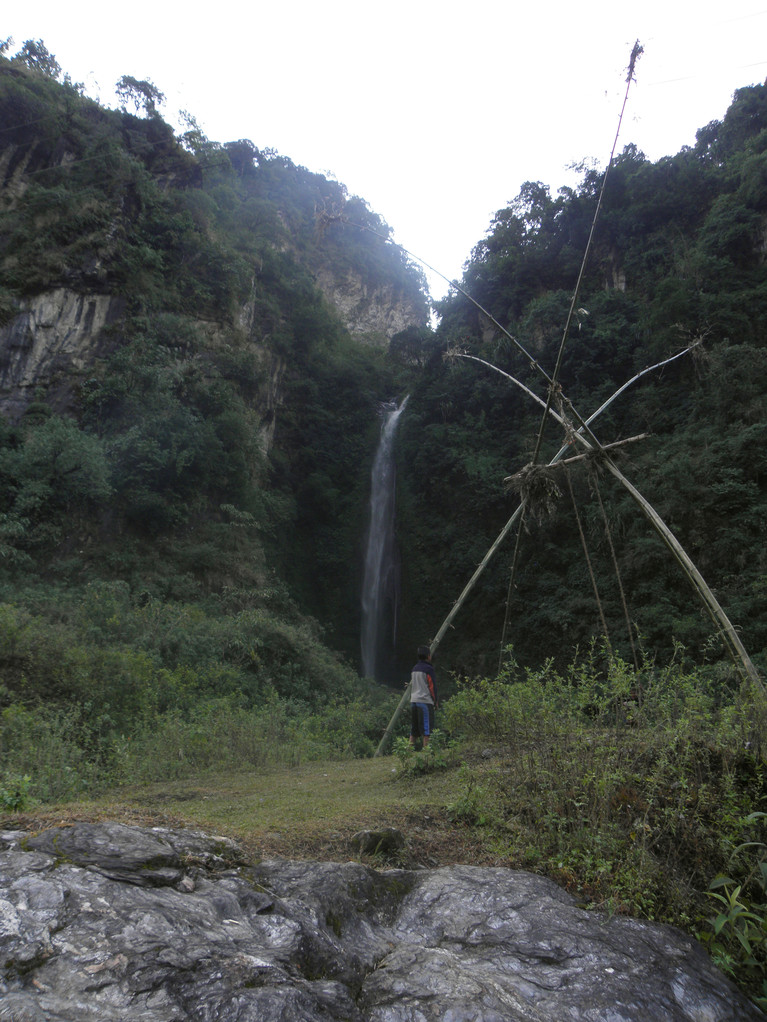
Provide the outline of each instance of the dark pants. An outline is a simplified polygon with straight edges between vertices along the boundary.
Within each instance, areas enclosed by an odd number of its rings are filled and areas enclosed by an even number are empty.
[[[423,736],[422,731],[422,727],[419,710],[417,704],[411,702],[411,724],[410,735],[414,738]],[[429,721],[429,730],[431,734],[434,729],[434,705],[428,705]]]

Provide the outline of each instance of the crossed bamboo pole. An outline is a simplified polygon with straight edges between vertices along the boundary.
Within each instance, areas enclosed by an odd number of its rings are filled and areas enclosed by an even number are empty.
[[[548,383],[547,401],[543,400],[518,380],[481,358],[455,352],[448,354],[477,361],[502,374],[545,408],[537,438],[533,464],[537,459],[548,414],[564,426],[571,441],[576,441],[590,452],[597,452],[603,464],[630,495],[679,564],[700,597],[723,638],[736,666],[766,703],[767,692],[736,630],[694,563],[660,515],[618,468],[590,429],[590,424],[622,392],[646,373],[667,364],[693,348],[694,344],[666,360],[637,374],[620,388],[587,420],[583,420],[562,393],[558,378],[563,350],[567,339],[595,230],[604,193],[606,181],[614,156],[631,84],[634,79],[636,62],[644,50],[637,39],[632,50],[626,78],[626,89],[610,158],[604,178],[579,274],[567,318],[554,372],[552,377],[511,333],[455,281],[447,281],[451,286],[471,302],[526,358],[530,366],[541,374]],[[521,502],[483,559],[444,621],[430,647],[433,654],[480,575],[522,512],[525,503]],[[409,683],[376,751],[376,757],[381,754],[410,695]],[[579,428],[575,429],[553,407],[555,400],[563,410],[566,406]],[[570,441],[549,461],[549,466],[556,464],[570,448]],[[420,261],[446,280],[445,275],[421,259]]]
[[[657,512],[615,464],[589,428],[591,423],[623,392],[647,373],[661,368],[693,350],[694,344],[665,360],[642,370],[616,390],[586,421],[582,420],[578,429],[571,432],[571,437],[576,440],[589,452],[598,452],[605,467],[627,491],[670,551],[697,592],[713,620],[738,668],[761,696],[767,699],[767,691],[736,630],[703,577],[676,537]],[[524,506],[521,502],[502,529],[449,612],[431,643],[430,650],[433,655],[480,576],[520,516]],[[458,352],[451,352],[451,357],[467,359],[478,362],[501,374],[546,408],[547,413],[566,428],[568,424],[564,417],[516,378],[481,358]],[[385,748],[410,695],[409,682],[374,755],[379,757]],[[565,443],[547,465],[554,466],[571,450],[571,442]],[[497,323],[495,324],[514,342],[513,337]]]

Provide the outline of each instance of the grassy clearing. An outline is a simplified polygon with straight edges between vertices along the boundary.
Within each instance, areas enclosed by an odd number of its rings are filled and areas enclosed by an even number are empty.
[[[80,820],[112,819],[134,824],[193,827],[231,837],[241,842],[255,857],[285,856],[345,861],[355,856],[348,841],[358,829],[391,826],[404,830],[410,842],[407,864],[439,865],[462,861],[498,862],[497,857],[486,851],[463,824],[450,822],[446,808],[456,797],[456,771],[440,771],[415,778],[405,777],[393,756],[374,759],[311,762],[288,768],[283,767],[229,774],[206,774],[177,781],[122,787],[101,797],[45,807],[33,813],[0,815],[2,827],[40,828]]]

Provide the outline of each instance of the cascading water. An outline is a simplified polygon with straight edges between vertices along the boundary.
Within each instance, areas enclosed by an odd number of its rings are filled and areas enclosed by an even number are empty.
[[[383,680],[384,662],[393,651],[396,626],[399,581],[394,536],[395,514],[395,484],[394,439],[399,419],[408,401],[407,395],[398,407],[394,400],[382,406],[383,422],[380,440],[371,475],[370,522],[367,540],[361,603],[361,647],[363,676]]]

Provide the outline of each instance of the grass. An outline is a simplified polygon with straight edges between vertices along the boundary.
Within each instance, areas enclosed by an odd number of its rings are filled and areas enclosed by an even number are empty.
[[[356,831],[390,826],[403,830],[410,847],[404,865],[444,865],[457,862],[494,863],[498,861],[464,825],[450,822],[446,807],[456,798],[456,772],[443,771],[412,778],[403,776],[393,756],[374,759],[311,762],[293,767],[277,767],[232,774],[204,774],[178,781],[126,786],[96,798],[46,806],[35,812],[1,814],[2,828],[38,829],[80,821],[115,820],[130,824],[196,828],[237,839],[253,857],[315,858],[330,861],[346,861],[354,856],[349,840]]]

